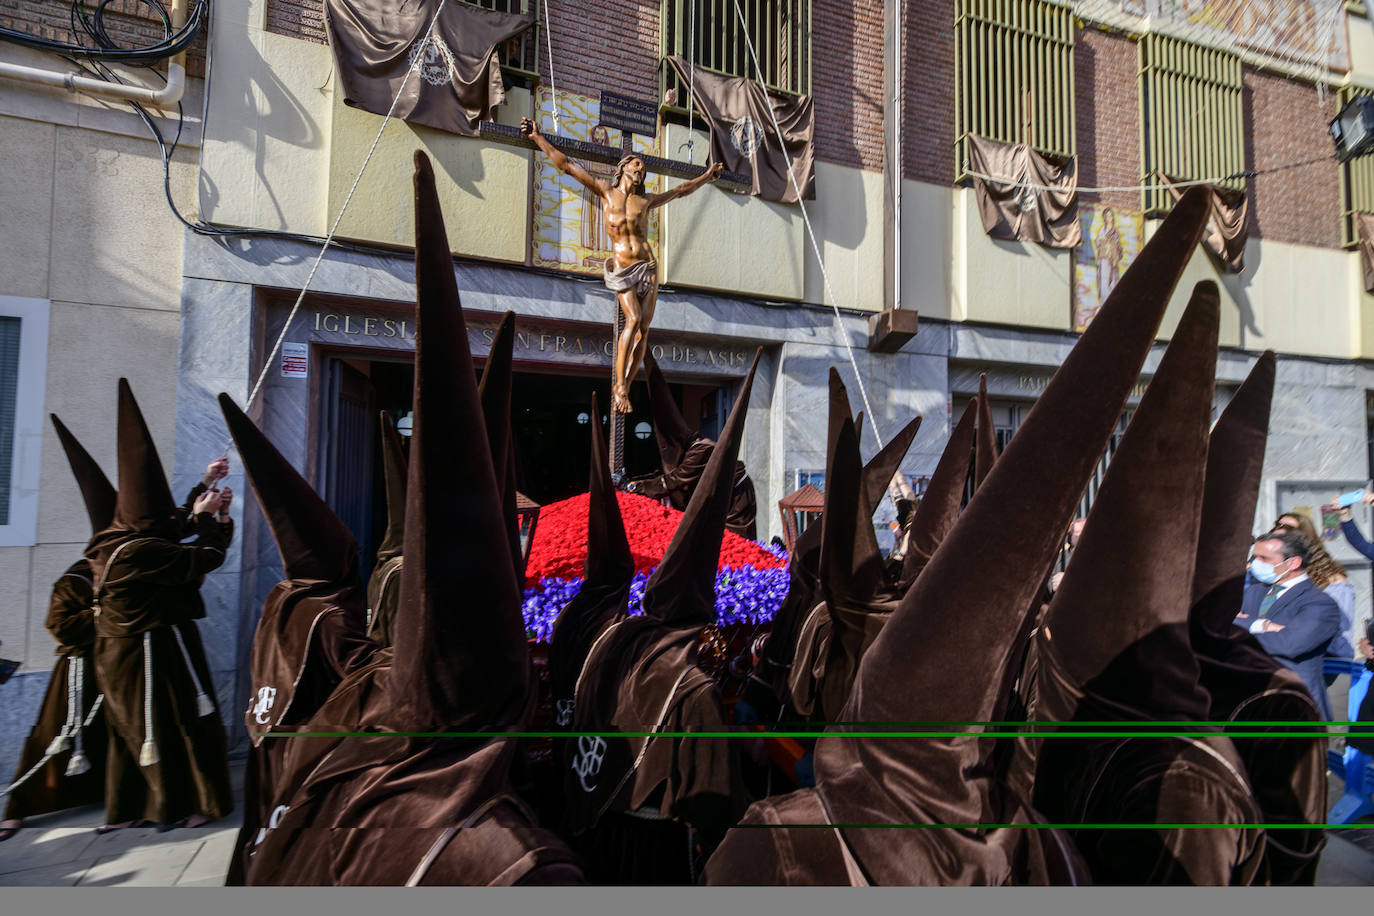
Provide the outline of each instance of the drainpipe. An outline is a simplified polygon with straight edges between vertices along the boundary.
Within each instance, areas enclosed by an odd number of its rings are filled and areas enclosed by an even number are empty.
[[[78,71],[62,73],[35,67],[0,61],[0,77],[59,88],[112,100],[135,102],[157,108],[170,108],[182,99],[185,87],[185,51],[174,55],[169,62],[166,86],[157,89],[126,85],[93,78]],[[174,0],[170,14],[173,33],[181,29],[186,20],[188,0]]]

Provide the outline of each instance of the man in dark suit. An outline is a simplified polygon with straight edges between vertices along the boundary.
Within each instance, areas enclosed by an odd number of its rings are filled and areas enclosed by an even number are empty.
[[[1340,612],[1336,603],[1309,580],[1306,571],[1311,545],[1298,531],[1278,531],[1260,536],[1254,543],[1250,571],[1258,583],[1247,588],[1236,624],[1249,630],[1268,653],[1301,677],[1316,701],[1324,719],[1330,722],[1332,713],[1325,687],[1323,660],[1326,647],[1341,628]]]

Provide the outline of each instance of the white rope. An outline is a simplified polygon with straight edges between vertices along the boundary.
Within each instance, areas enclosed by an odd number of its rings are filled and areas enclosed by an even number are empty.
[[[87,718],[85,722],[77,725],[80,720],[79,700],[74,702],[73,680],[77,682],[76,693],[79,697],[80,685],[80,657],[69,659],[68,678],[68,705],[67,718],[58,734],[49,745],[42,757],[27,771],[13,782],[0,791],[0,797],[5,797],[24,784],[37,773],[54,757],[67,749],[75,726],[76,750],[73,755],[73,759],[81,753],[80,742],[80,732],[88,726],[103,697],[103,693],[93,705],[91,717]],[[67,775],[79,775],[69,771]]]
[[[156,748],[153,724],[153,683],[151,631],[145,631],[143,635],[144,665],[144,740],[140,750],[139,763],[141,767],[152,766],[160,761]]]
[[[687,93],[688,97],[688,114],[687,139],[685,143],[678,146],[678,153],[686,146],[688,154],[688,162],[694,164],[694,105],[695,83],[695,15],[697,0],[691,0],[688,50],[689,76]]]
[[[965,166],[963,174],[984,180],[990,183],[1011,187],[1022,187],[1034,190],[1055,191],[1063,191],[1062,187],[1044,185],[981,173]],[[1113,192],[1144,192],[1168,190],[1169,186],[1163,183],[1127,186],[1076,187],[1076,191],[1082,193]],[[1246,172],[1211,178],[1184,180],[1172,183],[1174,188],[1184,188],[1200,185],[1217,185],[1230,180],[1253,177],[1251,173]]]
[[[215,712],[215,706],[206,693],[205,687],[193,665],[180,630],[174,624],[171,629],[179,648],[193,685],[196,690],[196,697],[198,716],[205,717]]]
[[[547,0],[543,0],[544,18],[544,27],[549,65],[549,70],[552,116],[555,134],[560,134],[560,124],[557,100],[557,95],[551,39],[551,22],[549,17],[548,4]]]
[[[413,54],[413,62],[407,70],[388,111],[369,149],[329,232],[277,339],[268,355],[261,372],[244,406],[245,412],[251,407],[263,384],[302,304],[306,294],[349,206],[364,174],[412,74],[422,65],[424,57],[424,44],[432,40],[432,35],[438,19],[448,0],[441,0],[426,32],[418,53]],[[225,446],[224,454],[228,453],[229,445]]]
[[[878,429],[877,415],[873,410],[849,338],[843,327],[843,321],[822,255],[794,170],[792,161],[785,148],[779,123],[770,103],[768,110],[776,134],[779,147],[783,154],[790,178],[825,288],[834,312],[836,329],[845,347],[866,410],[871,420],[869,426],[880,449],[884,444]],[[756,52],[738,1],[732,1],[761,87],[766,85]]]

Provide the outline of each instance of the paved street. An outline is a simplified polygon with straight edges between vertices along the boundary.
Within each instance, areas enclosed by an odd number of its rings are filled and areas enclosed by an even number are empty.
[[[222,886],[241,818],[241,810],[220,822],[194,829],[175,829],[160,834],[155,828],[127,829],[100,836],[93,830],[103,822],[103,808],[92,806],[32,820],[18,835],[0,844],[0,886]],[[1319,869],[1319,886],[1374,886],[1374,822],[1368,830],[1332,832]],[[243,760],[231,760],[231,771],[237,791],[242,791]],[[1332,778],[1329,791],[1339,793],[1341,784]]]

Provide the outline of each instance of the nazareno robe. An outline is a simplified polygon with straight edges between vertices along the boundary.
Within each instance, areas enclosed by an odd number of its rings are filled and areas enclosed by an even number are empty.
[[[232,523],[219,524],[206,512],[193,519],[199,537],[186,545],[133,531],[108,553],[99,590],[93,655],[98,680],[106,694],[105,707],[110,735],[106,785],[107,823],[141,819],[170,823],[197,814],[216,820],[233,810],[224,727],[214,700],[213,682],[195,620],[206,616],[198,590],[205,575],[222,564],[233,532]],[[146,767],[138,765],[145,736],[145,633],[151,645],[152,714],[158,762]],[[203,692],[215,709],[207,715],[199,715],[197,694]]]
[[[57,642],[57,660],[35,724],[23,748],[15,779],[25,774],[42,759],[53,739],[69,725],[69,699],[75,686],[79,702],[75,724],[81,735],[71,747],[55,755],[22,785],[11,791],[4,818],[17,819],[100,802],[104,795],[105,766],[107,737],[103,710],[91,711],[100,693],[89,654],[94,641],[92,572],[89,560],[83,557],[65,571],[53,586],[45,627]],[[85,773],[66,775],[67,767],[78,745],[90,764]]]
[[[254,640],[251,661],[251,694],[245,720],[252,745],[245,773],[245,814],[226,885],[242,885],[259,830],[270,825],[275,804],[274,788],[280,784],[291,739],[265,737],[265,732],[298,727],[320,708],[347,675],[371,662],[379,648],[363,635],[363,612],[357,590],[318,580],[284,580],[267,596]]]
[[[377,737],[286,738],[267,827],[249,844],[248,885],[404,885],[410,880],[423,885],[581,884],[581,874],[567,848],[552,832],[535,826],[533,815],[510,790],[507,777],[517,751],[515,739],[424,739],[387,737],[393,715],[385,686],[392,669],[392,649],[381,650],[346,677],[302,730],[310,732],[379,732]]]
[[[366,636],[380,647],[390,646],[393,641],[393,628],[400,591],[401,572],[403,567],[403,557],[399,554],[377,561],[367,586],[367,599],[370,616],[367,622]]]
[[[580,737],[567,741],[563,760],[567,827],[586,862],[589,883],[680,883],[693,881],[695,846],[707,857],[744,809],[734,740],[716,737]],[[609,626],[592,646],[576,690],[573,732],[723,732],[729,727],[717,684],[696,665],[701,626],[670,628],[642,617],[626,617]]]
[[[697,436],[686,449],[679,463],[644,481],[637,482],[635,491],[652,499],[666,499],[671,507],[680,511],[685,510],[715,447],[715,441]],[[743,462],[736,461],[731,499],[725,525],[727,530],[752,540],[757,538],[756,527],[757,505],[754,485]]]

